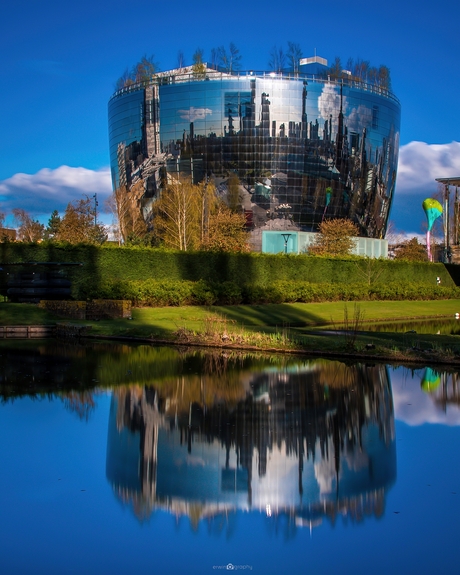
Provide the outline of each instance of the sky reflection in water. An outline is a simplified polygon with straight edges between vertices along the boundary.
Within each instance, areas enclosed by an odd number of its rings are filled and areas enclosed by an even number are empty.
[[[1,573],[126,573],[141,569],[154,573],[203,573],[228,570],[229,563],[245,571],[269,573],[409,573],[457,573],[456,527],[460,503],[458,452],[460,422],[456,374],[434,373],[427,370],[345,364],[320,360],[265,360],[243,356],[233,363],[231,358],[148,348],[105,347],[52,349],[48,346],[22,355],[2,347],[0,361],[3,401],[0,407],[0,517],[0,559]],[[58,383],[61,391],[49,397],[14,396],[13,382],[43,392],[48,384]],[[126,379],[131,379],[131,386],[75,393],[68,390],[93,379],[103,387]]]

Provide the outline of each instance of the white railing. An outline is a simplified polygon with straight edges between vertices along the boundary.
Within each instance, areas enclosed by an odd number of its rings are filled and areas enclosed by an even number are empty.
[[[199,81],[234,80],[236,81],[261,78],[264,79],[291,81],[302,81],[326,84],[332,84],[370,92],[384,97],[394,101],[399,104],[399,99],[390,91],[377,85],[361,81],[347,77],[339,79],[333,79],[320,77],[311,74],[259,71],[252,70],[241,72],[235,72],[231,74],[211,69],[207,69],[203,74],[190,72],[169,74],[164,72],[145,81],[134,83],[117,90],[111,97],[111,100],[127,93],[137,91],[149,85],[170,85],[180,83]]]

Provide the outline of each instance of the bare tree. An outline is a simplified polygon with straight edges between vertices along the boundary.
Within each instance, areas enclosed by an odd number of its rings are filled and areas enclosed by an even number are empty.
[[[300,60],[303,56],[301,47],[298,43],[288,42],[288,47],[287,58],[289,65],[291,69],[294,74],[298,74],[300,65]]]
[[[269,65],[270,69],[277,73],[281,73],[286,65],[286,58],[282,47],[278,47],[275,45],[271,48],[270,54]]]
[[[354,65],[352,72],[356,79],[362,82],[368,82],[368,74],[370,66],[369,61],[365,61],[361,59],[357,59]]]
[[[115,90],[119,90],[123,88],[125,88],[133,84],[134,83],[131,72],[130,72],[128,68],[126,68],[126,69],[120,77],[115,84]]]
[[[32,219],[30,215],[24,209],[16,208],[12,210],[15,219],[19,224],[17,229],[18,239],[24,242],[37,242],[43,239],[45,226],[37,220]]]
[[[182,50],[179,50],[177,54],[177,66],[180,70],[181,69],[184,67],[185,63],[185,59],[184,54]]]
[[[384,65],[380,65],[377,75],[377,82],[379,86],[380,87],[386,90],[391,90],[391,82],[390,71],[388,67]]]
[[[234,43],[230,43],[228,52],[224,46],[220,46],[217,50],[217,56],[219,64],[226,72],[231,73],[240,69],[241,67],[241,56],[238,49]]]
[[[342,69],[343,70],[340,57],[336,56],[333,63],[332,64],[329,68],[327,72],[329,76],[332,80],[337,80],[343,77]]]
[[[142,239],[148,232],[147,226],[143,217],[141,205],[141,200],[145,192],[144,187],[144,181],[141,179],[132,186],[129,190],[124,186],[117,188],[114,192],[112,201],[110,207],[118,223],[119,233],[124,242],[133,237]]]
[[[194,185],[190,182],[182,182],[176,181],[163,190],[160,198],[154,205],[154,231],[157,237],[163,241],[166,246],[182,251],[186,251],[189,249],[197,248],[199,244],[199,221],[201,209],[199,198]]]
[[[355,62],[353,58],[349,58],[346,65],[346,69],[351,72],[352,76],[357,80],[371,83],[385,90],[391,90],[391,84],[390,71],[388,67],[384,65],[380,65],[379,68],[370,65],[369,61],[364,61],[358,58]]]
[[[216,70],[219,62],[219,48],[212,48],[210,54],[210,67]]]
[[[230,68],[229,72],[232,73],[233,71],[237,71],[240,70],[241,66],[241,61],[242,57],[239,52],[239,50],[234,43],[231,42],[229,46],[229,52]]]

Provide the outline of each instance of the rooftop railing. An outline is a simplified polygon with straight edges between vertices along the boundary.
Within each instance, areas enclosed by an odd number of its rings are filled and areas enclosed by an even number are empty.
[[[300,82],[299,81],[318,83],[338,85],[354,88],[382,96],[391,100],[400,105],[400,101],[390,90],[381,87],[373,83],[366,82],[347,76],[337,79],[313,74],[259,71],[253,70],[228,73],[207,68],[206,72],[182,72],[178,71],[170,72],[162,72],[148,79],[128,85],[118,90],[111,96],[110,100],[131,92],[137,91],[151,85],[156,85],[161,86],[200,81],[213,81],[222,80],[237,81],[261,78],[275,81],[279,80]]]

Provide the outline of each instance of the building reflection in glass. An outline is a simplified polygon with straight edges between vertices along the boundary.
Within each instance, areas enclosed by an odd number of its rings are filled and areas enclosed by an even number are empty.
[[[124,387],[113,392],[109,424],[106,475],[119,499],[132,505],[137,517],[146,517],[155,509],[165,509],[177,515],[185,514],[192,518],[211,517],[230,510],[259,510],[270,516],[287,515],[299,525],[314,525],[327,516],[332,522],[340,514],[358,522],[368,515],[380,516],[384,513],[385,492],[396,480],[396,458],[392,394],[387,370],[384,366],[346,365],[337,362],[318,362],[300,368],[255,372],[240,381],[242,399],[211,402],[202,399],[212,397],[212,386],[219,386],[219,379],[203,378],[194,398],[190,396],[187,377],[178,378],[160,387]]]
[[[400,105],[398,99],[386,90],[347,79],[336,81],[303,74],[292,75],[256,73],[234,75],[208,70],[205,79],[198,79],[192,74],[172,69],[153,78],[148,84],[135,84],[117,91],[110,99],[108,109],[110,152],[113,187],[136,197],[147,215],[157,197],[168,183],[187,177],[198,183],[207,177],[215,183],[218,195],[230,205],[237,203],[244,212],[255,249],[262,231],[285,229],[315,232],[324,217],[349,217],[358,225],[360,237],[384,238],[395,186],[399,147]]]

